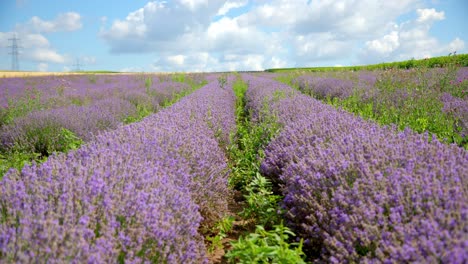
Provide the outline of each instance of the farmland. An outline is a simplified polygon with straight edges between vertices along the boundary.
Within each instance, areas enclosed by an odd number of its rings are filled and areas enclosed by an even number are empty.
[[[323,262],[327,263],[372,262],[467,263],[468,232],[468,71],[462,63],[466,54],[440,59],[430,65],[422,61],[371,68],[306,70],[302,69],[250,73],[150,74],[90,74],[0,78],[0,262],[103,263],[294,263]]]

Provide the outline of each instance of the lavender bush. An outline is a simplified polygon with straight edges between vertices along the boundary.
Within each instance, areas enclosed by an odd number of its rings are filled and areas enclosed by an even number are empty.
[[[0,80],[0,94],[5,95],[0,101],[6,101],[6,105],[0,106],[0,178],[11,166],[20,170],[25,163],[29,163],[33,160],[41,161],[55,151],[64,152],[73,149],[83,141],[87,142],[91,140],[99,133],[106,130],[114,129],[121,125],[139,121],[162,108],[170,105],[201,86],[205,82],[203,74],[178,74],[176,78],[171,75],[140,74],[132,75],[93,75],[85,75],[60,77],[52,76],[36,78],[8,79]],[[14,86],[23,85],[23,88]]]
[[[405,70],[392,69],[383,71],[367,72],[330,72],[320,73],[280,75],[276,78],[294,86],[302,92],[335,106],[360,115],[384,125],[394,124],[401,130],[409,128],[420,133],[428,132],[437,136],[442,142],[459,144],[459,146],[468,147],[466,133],[463,128],[463,121],[460,121],[459,115],[447,110],[447,102],[443,102],[444,94],[448,94],[454,97],[465,100],[468,89],[466,78],[467,69],[452,66],[445,68],[439,68],[431,69],[422,67]]]
[[[174,93],[179,93],[190,88],[192,86],[200,86],[204,80],[204,75],[198,74],[188,74],[184,77],[183,82],[176,80],[172,80],[170,75],[138,74],[100,75],[94,74],[90,75],[51,76],[41,77],[17,78],[8,78],[0,79],[0,114],[8,110],[12,111],[18,108],[18,102],[25,102],[33,100],[37,101],[33,107],[28,107],[19,113],[14,113],[14,117],[23,116],[32,111],[37,110],[60,108],[71,105],[86,106],[103,99],[114,98],[119,98],[127,100],[131,102],[136,106],[143,105],[148,108],[158,109],[163,102],[170,99]]]
[[[463,138],[468,138],[468,97],[465,97],[465,99],[461,99],[453,96],[445,92],[439,99],[444,103],[443,112],[452,117],[455,121],[454,125],[454,129],[458,131]]]
[[[16,146],[21,150],[34,153],[39,153],[44,156],[48,156],[54,151],[62,151],[62,147],[55,145],[59,142],[53,142],[55,138],[60,137],[58,131],[65,128],[71,131],[80,138],[89,141],[100,131],[117,128],[123,121],[125,117],[136,114],[136,109],[130,102],[116,98],[111,98],[98,101],[89,106],[71,106],[60,108],[33,112],[24,117],[17,118],[10,124],[1,128],[0,133],[1,147],[6,151]]]
[[[198,232],[200,226],[218,220],[226,209],[227,185],[227,166],[223,151],[219,146],[216,136],[224,137],[234,130],[234,96],[231,89],[219,89],[215,83],[211,83],[172,106],[146,118],[141,122],[121,127],[98,135],[94,140],[75,151],[60,155],[53,155],[44,164],[27,166],[20,172],[11,169],[0,182],[0,258],[1,262],[26,262],[45,261],[53,263],[72,262],[102,263],[106,262],[207,263],[203,239]]]
[[[354,85],[352,81],[348,80],[344,80],[333,78],[315,77],[304,75],[294,79],[293,84],[297,85],[301,91],[308,94],[313,96],[318,99],[326,99],[339,98],[344,99],[352,95]]]
[[[288,223],[298,235],[306,239],[304,249],[312,257],[331,263],[360,262],[378,262],[463,263],[468,260],[466,248],[468,239],[468,199],[467,195],[468,153],[457,146],[442,144],[436,139],[407,130],[399,132],[393,127],[381,127],[303,95],[294,94],[275,100],[270,100],[270,113],[275,114],[284,128],[280,135],[270,143],[265,152],[266,157],[261,166],[262,173],[282,184],[283,205]],[[261,109],[263,97],[274,98],[274,93],[292,94],[290,87],[261,78],[247,77],[251,85],[247,95],[251,97],[253,109]]]

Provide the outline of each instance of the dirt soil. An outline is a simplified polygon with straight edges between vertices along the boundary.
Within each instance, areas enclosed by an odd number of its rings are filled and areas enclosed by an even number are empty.
[[[224,264],[228,263],[227,259],[224,256],[232,247],[230,243],[234,241],[237,241],[240,236],[247,233],[251,233],[255,230],[255,226],[253,221],[248,221],[242,218],[238,215],[242,212],[244,205],[245,201],[243,195],[238,191],[234,191],[233,197],[230,200],[228,205],[229,215],[235,217],[235,221],[233,223],[233,227],[231,231],[226,238],[222,240],[223,248],[218,248],[209,254],[208,257],[209,262],[215,264]]]

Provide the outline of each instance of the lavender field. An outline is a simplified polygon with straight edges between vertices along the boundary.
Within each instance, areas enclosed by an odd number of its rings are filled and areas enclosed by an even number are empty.
[[[56,76],[0,79],[0,263],[11,263],[342,263],[467,263],[468,256],[468,69],[447,67],[430,69],[325,72],[247,73],[96,75]]]

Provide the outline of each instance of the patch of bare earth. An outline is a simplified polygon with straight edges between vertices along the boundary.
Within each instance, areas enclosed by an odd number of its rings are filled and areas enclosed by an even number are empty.
[[[233,227],[231,231],[226,238],[225,237],[222,241],[223,248],[216,248],[213,252],[209,253],[208,258],[209,262],[215,264],[223,264],[228,263],[227,259],[223,256],[231,249],[232,249],[231,242],[238,240],[240,236],[249,233],[254,232],[255,228],[253,221],[243,219],[239,216],[243,209],[244,208],[245,200],[241,193],[238,191],[234,191],[234,193],[228,204],[229,215],[234,217]]]

